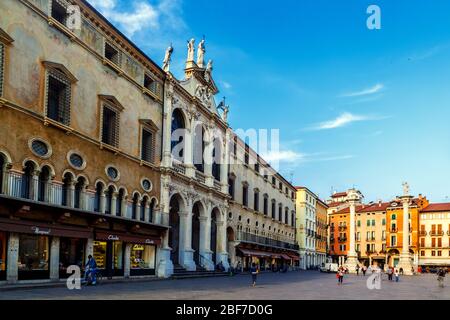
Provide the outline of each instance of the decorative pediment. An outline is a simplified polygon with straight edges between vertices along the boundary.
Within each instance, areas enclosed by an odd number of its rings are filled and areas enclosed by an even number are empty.
[[[101,95],[103,94],[99,95],[98,96],[101,101],[103,101],[109,105],[119,110],[119,111],[123,111],[124,109],[123,105],[113,96],[111,95]]]
[[[150,119],[140,119],[139,122],[143,125],[148,127],[153,131],[155,132],[159,130],[158,126]]]
[[[78,80],[63,64],[47,61],[43,61],[42,63],[47,70],[52,70],[58,73],[60,73],[64,75],[70,82],[74,83],[78,81]]]
[[[8,45],[15,41],[12,39],[4,30],[0,28],[0,42],[1,42]]]

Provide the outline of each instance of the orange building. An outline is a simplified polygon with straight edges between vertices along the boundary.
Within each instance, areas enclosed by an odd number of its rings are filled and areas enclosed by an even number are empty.
[[[349,249],[349,230],[350,220],[349,207],[344,209],[336,212],[329,215],[329,228],[330,232],[329,235],[330,239],[329,248],[329,255],[334,262],[342,264],[347,254],[347,250]]]
[[[328,207],[326,203],[319,199],[317,199],[316,204],[316,252],[317,260],[318,264],[325,263],[327,254],[327,211]]]
[[[402,250],[403,242],[403,205],[401,200],[397,198],[390,203],[386,210],[386,230],[387,262],[391,266],[396,266],[399,261],[399,257]],[[410,232],[409,243],[409,250],[414,258],[414,265],[418,265],[419,235],[419,219],[420,211],[429,205],[429,201],[420,194],[417,198],[412,198],[409,208],[409,228]]]

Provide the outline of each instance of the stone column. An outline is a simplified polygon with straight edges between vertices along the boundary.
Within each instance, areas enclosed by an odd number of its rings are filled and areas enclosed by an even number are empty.
[[[222,193],[227,194],[228,194],[229,190],[228,189],[228,167],[230,156],[229,144],[228,142],[230,139],[230,134],[227,129],[227,131],[225,135],[225,140],[223,144],[224,146],[224,151],[222,159],[221,168],[221,189]]]
[[[180,262],[186,270],[191,271],[196,271],[196,265],[193,259],[193,255],[194,251],[192,248],[192,205],[188,203],[187,211],[178,213],[180,214]]]
[[[86,243],[85,258],[84,264],[86,264],[88,260],[88,256],[91,255],[93,255],[94,247],[94,240],[92,239],[87,239]]]
[[[75,204],[75,181],[71,181],[69,185],[68,192],[68,201],[67,205],[72,208],[74,208]]]
[[[355,249],[355,225],[356,203],[358,199],[358,195],[354,189],[348,191],[348,196],[349,200],[348,201],[350,205],[350,220],[349,241],[350,239],[349,249],[347,253],[347,259],[346,263],[350,273],[356,273],[356,268],[359,263]]]
[[[207,186],[212,187],[214,184],[214,178],[212,175],[212,167],[213,159],[212,155],[213,147],[213,134],[211,131],[208,135],[207,133],[207,139],[205,139],[205,143],[204,162],[204,166],[205,182]]]
[[[59,279],[59,262],[60,242],[60,238],[58,237],[52,237],[50,247],[50,280],[54,281],[58,281]]]
[[[150,215],[149,217],[150,208],[150,204],[148,200],[145,205],[144,214],[144,221],[147,222],[152,222],[150,221],[149,221]]]
[[[111,206],[110,211],[111,209],[111,215],[116,216],[117,214],[117,197],[118,193],[117,192],[113,192],[111,198]]]
[[[158,246],[156,256],[157,265],[156,268],[156,272],[157,276],[161,278],[165,278],[170,277],[173,273],[174,266],[171,260],[171,250],[172,250],[169,246],[169,230],[166,230],[162,238],[162,243]],[[161,196],[160,201],[159,212],[155,214],[155,222],[169,227],[170,194],[169,191],[170,180],[170,176],[164,175],[164,173],[161,177]]]
[[[33,171],[31,180],[30,193],[30,199],[33,200],[37,201],[38,199],[38,195],[39,179],[40,171],[36,170],[34,171]]]
[[[162,166],[167,168],[171,166],[171,128],[173,105],[172,107],[173,90],[173,86],[170,82],[170,80],[167,80],[165,86],[164,112],[163,117],[163,143]]]
[[[125,278],[129,278],[130,277],[131,261],[130,262],[131,256],[131,252],[132,244],[128,243],[127,242],[125,246],[124,257],[124,276]]]
[[[120,205],[121,205],[121,213],[123,217],[127,217],[127,210],[128,196],[124,195],[124,196]]]
[[[217,226],[217,249],[218,247],[217,254],[217,262],[221,261],[226,270],[228,271],[229,269],[228,255],[226,243],[226,236],[227,238],[226,231],[226,223],[223,221],[218,221],[216,222]]]
[[[6,269],[7,275],[6,279],[8,283],[13,284],[18,281],[18,270],[19,248],[19,235],[15,233],[10,233],[8,240],[7,257],[7,265]]]
[[[211,226],[211,216],[210,215],[206,216],[199,216],[200,222],[200,254],[209,260],[207,261],[203,261],[203,267],[208,270],[214,270],[214,264],[212,260],[212,252],[210,248]]]
[[[106,208],[106,198],[105,193],[108,191],[104,190],[106,191],[101,192],[100,197],[100,202],[99,209],[100,213],[103,213],[104,215]]]
[[[194,142],[195,127],[196,123],[193,114],[189,114],[190,121],[189,122],[185,131],[185,135],[184,156],[184,160],[186,171],[186,176],[190,177],[194,177],[195,175],[195,169],[193,156]],[[195,108],[194,104],[192,108]]]
[[[398,267],[403,269],[404,274],[411,275],[412,273],[411,269],[412,269],[411,255],[409,251],[409,237],[410,233],[409,226],[409,206],[410,202],[413,197],[407,194],[400,197],[403,205],[403,224],[402,251],[400,255]]]

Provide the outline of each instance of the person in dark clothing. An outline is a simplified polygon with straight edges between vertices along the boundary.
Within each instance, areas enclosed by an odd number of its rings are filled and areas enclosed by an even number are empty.
[[[252,276],[252,286],[255,287],[257,278],[258,270],[255,263],[252,263],[252,267],[251,265],[250,271]]]
[[[91,279],[91,283],[92,285],[96,285],[96,281],[97,265],[95,260],[92,255],[88,255],[88,260],[85,266],[86,267],[85,274],[85,282],[87,282],[90,275]]]

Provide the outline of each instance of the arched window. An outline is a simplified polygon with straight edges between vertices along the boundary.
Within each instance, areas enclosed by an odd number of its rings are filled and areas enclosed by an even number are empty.
[[[81,199],[83,190],[85,186],[86,182],[85,178],[81,177],[79,177],[75,186],[75,192],[74,207],[78,209],[81,209],[82,203]]]
[[[197,170],[201,172],[204,172],[204,159],[205,143],[204,138],[205,140],[205,131],[202,125],[197,125],[195,129],[194,136],[194,144],[193,157],[194,165]]]
[[[0,193],[4,192],[3,191],[3,185],[4,173],[6,164],[5,157],[0,152]]]
[[[22,179],[21,188],[21,197],[27,199],[31,199],[32,194],[31,193],[32,183],[32,179],[35,169],[35,165],[30,161],[29,161],[25,163],[24,174]]]
[[[116,215],[119,216],[124,216],[124,214],[122,211],[122,204],[125,198],[125,191],[122,187],[119,191],[118,195],[116,199]]]
[[[280,202],[279,206],[278,215],[278,219],[281,223],[282,221],[282,206]]]
[[[173,111],[172,115],[171,130],[171,146],[172,156],[176,159],[183,161],[184,157],[184,145],[185,141],[184,137],[185,133],[183,129],[186,129],[184,118],[181,111],[178,108]]]
[[[148,222],[153,222],[154,220],[154,212],[156,205],[156,199],[152,199],[150,204],[149,213],[149,218]]]
[[[72,185],[73,181],[73,177],[71,173],[66,173],[63,178],[62,195],[62,199],[61,204],[64,206],[69,206],[70,192],[70,186]]]
[[[100,212],[100,210],[101,198],[104,187],[102,183],[100,182],[99,181],[96,185],[95,190],[94,208],[95,213],[96,212]]]
[[[105,195],[106,196],[105,203],[106,207],[105,208],[105,214],[112,214],[111,209],[112,211],[112,200],[114,192],[114,187],[110,185]]]
[[[232,200],[235,200],[235,177],[232,175],[230,175],[228,180],[229,188],[229,195],[231,196]]]
[[[145,212],[148,200],[147,197],[144,197],[141,202],[140,213],[140,219],[141,221],[145,221]]]
[[[284,223],[287,224],[289,223],[289,217],[288,208],[285,208],[285,219]]]
[[[272,215],[272,219],[276,219],[276,204],[275,200],[272,200],[272,210],[271,208]]]
[[[221,177],[220,175],[222,159],[222,155],[221,144],[220,139],[215,139],[213,144],[214,144],[212,155],[213,160],[212,165],[212,174],[215,179],[215,180],[220,181]]]
[[[268,195],[266,194],[264,195],[263,206],[263,212],[266,217],[268,214]]]
[[[132,217],[130,218],[135,219],[137,218],[137,208],[139,200],[139,196],[136,192],[133,197],[132,208]]]
[[[38,180],[38,201],[45,202],[43,201],[48,201],[48,196],[47,192],[49,185],[51,177],[50,170],[46,165],[45,167],[43,167],[39,175]]]

